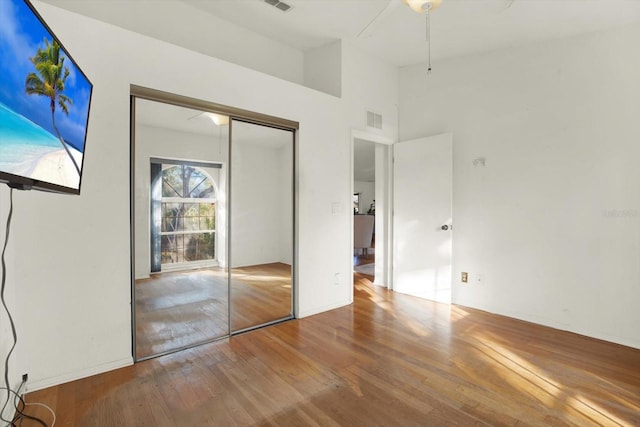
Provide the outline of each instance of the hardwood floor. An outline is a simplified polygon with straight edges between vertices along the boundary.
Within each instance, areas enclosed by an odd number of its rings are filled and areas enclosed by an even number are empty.
[[[57,426],[436,426],[445,425],[484,426],[640,425],[640,350],[633,349],[463,307],[443,305],[374,287],[362,276],[356,275],[354,305],[302,319],[286,322],[118,370],[28,394],[28,402],[43,402],[57,410]],[[41,407],[29,407],[29,412],[48,420],[52,417]],[[24,426],[36,425],[25,420]]]
[[[353,256],[353,265],[354,267],[368,264],[371,264],[375,262],[375,255],[373,254],[368,254],[364,255],[360,254],[357,254]]]
[[[136,358],[143,358],[228,335],[229,331],[229,305],[227,287],[227,272],[221,268],[207,268],[203,269],[157,274],[150,278],[136,281]],[[273,263],[233,269],[231,291],[231,325],[233,332],[288,316],[291,312],[291,266],[281,263]]]

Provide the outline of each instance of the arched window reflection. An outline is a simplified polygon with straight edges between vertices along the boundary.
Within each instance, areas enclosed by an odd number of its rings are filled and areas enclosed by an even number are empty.
[[[162,211],[161,232],[161,261],[163,265],[167,264],[182,263],[215,259],[216,203],[216,185],[212,178],[200,168],[187,165],[164,165],[162,172],[162,198],[161,207]]]

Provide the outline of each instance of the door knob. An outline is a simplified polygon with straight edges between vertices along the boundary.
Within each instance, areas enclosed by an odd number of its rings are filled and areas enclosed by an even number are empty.
[[[446,231],[447,230],[449,229],[449,226],[445,224],[446,225],[442,225],[441,228],[441,229]]]

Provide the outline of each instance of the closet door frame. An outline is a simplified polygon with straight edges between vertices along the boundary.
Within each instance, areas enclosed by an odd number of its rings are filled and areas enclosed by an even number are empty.
[[[215,341],[254,329],[298,317],[298,225],[298,164],[298,137],[299,123],[295,121],[194,98],[131,84],[130,89],[130,245],[131,273],[130,281],[131,293],[131,306],[132,354],[135,362],[183,350],[204,343],[199,343],[186,347],[139,359],[136,358],[135,268],[135,132],[135,99],[142,99],[229,116],[231,122],[235,120],[292,132],[293,155],[292,180],[292,224],[293,228],[291,286],[291,316],[237,331],[231,331],[231,321],[228,322],[228,335],[210,340]],[[231,229],[230,221],[227,221],[227,254],[230,254]],[[228,315],[231,320],[231,300],[229,296],[228,301]],[[230,166],[227,170],[227,179],[230,179]],[[230,276],[230,262],[226,265]],[[232,139],[232,135],[229,131],[229,144]]]

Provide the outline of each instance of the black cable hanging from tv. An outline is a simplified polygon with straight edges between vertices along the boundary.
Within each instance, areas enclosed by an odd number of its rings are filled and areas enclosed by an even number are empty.
[[[5,238],[2,251],[0,258],[0,264],[2,268],[2,273],[0,281],[0,300],[9,320],[12,333],[13,342],[4,362],[4,387],[0,387],[0,390],[6,390],[7,394],[5,401],[0,410],[0,420],[7,423],[11,426],[16,426],[16,421],[25,418],[30,419],[43,426],[47,427],[47,424],[39,418],[28,415],[24,413],[25,406],[24,401],[19,394],[19,392],[26,382],[24,378],[17,392],[10,387],[9,372],[9,362],[12,354],[17,344],[17,333],[12,315],[7,305],[5,297],[7,271],[6,266],[6,252],[8,245],[10,233],[12,216],[13,216],[13,195],[14,187],[10,185],[9,202],[9,210],[6,223],[5,232]],[[22,409],[15,405],[14,408],[16,413],[12,419],[8,419],[4,417],[4,413],[8,406],[11,399],[12,394],[16,396],[22,404]]]
[[[13,425],[12,420],[4,419],[4,412],[6,409],[11,396],[11,389],[9,379],[9,361],[17,343],[17,335],[14,321],[6,302],[5,298],[6,280],[6,264],[5,255],[9,239],[11,222],[13,211],[13,188],[11,188],[9,195],[10,202],[5,231],[5,238],[2,253],[0,259],[0,263],[2,267],[2,272],[0,290],[0,300],[9,320],[13,339],[13,343],[5,359],[4,366],[4,381],[7,392],[7,396],[0,412],[0,419]]]

